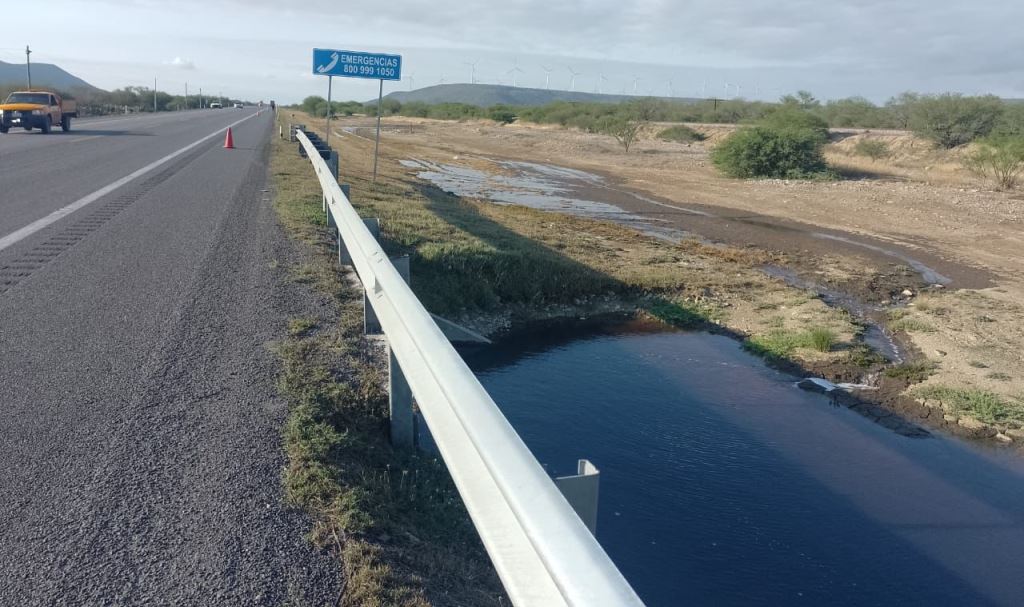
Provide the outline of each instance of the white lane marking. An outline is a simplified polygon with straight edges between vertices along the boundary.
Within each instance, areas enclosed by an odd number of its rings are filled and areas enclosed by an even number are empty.
[[[217,136],[226,130],[258,115],[254,113],[214,132],[105,186],[93,192],[66,206],[59,209],[40,219],[5,236],[0,239],[0,251],[9,247],[95,201],[126,184]]]

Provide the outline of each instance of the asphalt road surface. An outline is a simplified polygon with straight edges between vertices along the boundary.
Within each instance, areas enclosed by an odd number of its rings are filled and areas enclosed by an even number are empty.
[[[339,580],[330,556],[315,551],[302,539],[309,522],[283,505],[280,475],[284,460],[279,432],[286,410],[274,387],[275,364],[267,344],[283,335],[287,313],[302,303],[276,262],[292,250],[273,216],[266,183],[271,114],[246,108],[75,121],[71,133],[43,134],[18,130],[0,136],[0,605],[323,605],[335,602]],[[235,150],[222,149],[223,128],[233,123]]]

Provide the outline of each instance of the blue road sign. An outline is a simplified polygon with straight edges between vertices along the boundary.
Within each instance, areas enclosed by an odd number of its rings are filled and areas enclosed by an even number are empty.
[[[401,56],[397,55],[381,54],[329,49],[313,49],[313,74],[320,75],[384,80],[401,80]]]

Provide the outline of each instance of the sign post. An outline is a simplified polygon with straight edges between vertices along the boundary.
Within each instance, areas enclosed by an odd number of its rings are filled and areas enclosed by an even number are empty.
[[[377,168],[379,149],[383,86],[385,80],[397,81],[401,79],[401,69],[402,59],[400,55],[379,54],[351,51],[313,48],[313,74],[318,75],[325,75],[329,77],[327,131],[327,142],[330,136],[331,92],[331,81],[333,76],[372,79],[379,79],[379,91],[377,109],[377,122],[374,158],[373,181],[376,181]]]
[[[328,75],[328,82],[327,108],[326,117],[326,130],[325,143],[329,145],[330,133],[331,133],[330,124],[332,113],[332,86],[333,76]]]

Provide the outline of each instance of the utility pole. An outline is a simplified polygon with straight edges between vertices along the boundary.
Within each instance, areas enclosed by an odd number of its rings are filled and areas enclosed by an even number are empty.
[[[188,90],[188,84],[186,80],[185,85],[185,103],[184,101],[185,109],[188,110],[189,109]]]
[[[26,51],[25,49],[26,57],[26,64],[27,72],[28,88],[31,92],[32,86],[31,76],[30,57],[31,51],[28,45],[26,45]]]
[[[203,96],[202,89],[200,86],[199,93],[199,100],[200,102],[199,109],[203,109],[204,107],[204,101]]]
[[[157,79],[155,76],[154,81],[154,85],[153,106],[153,110],[155,114],[157,111]]]

